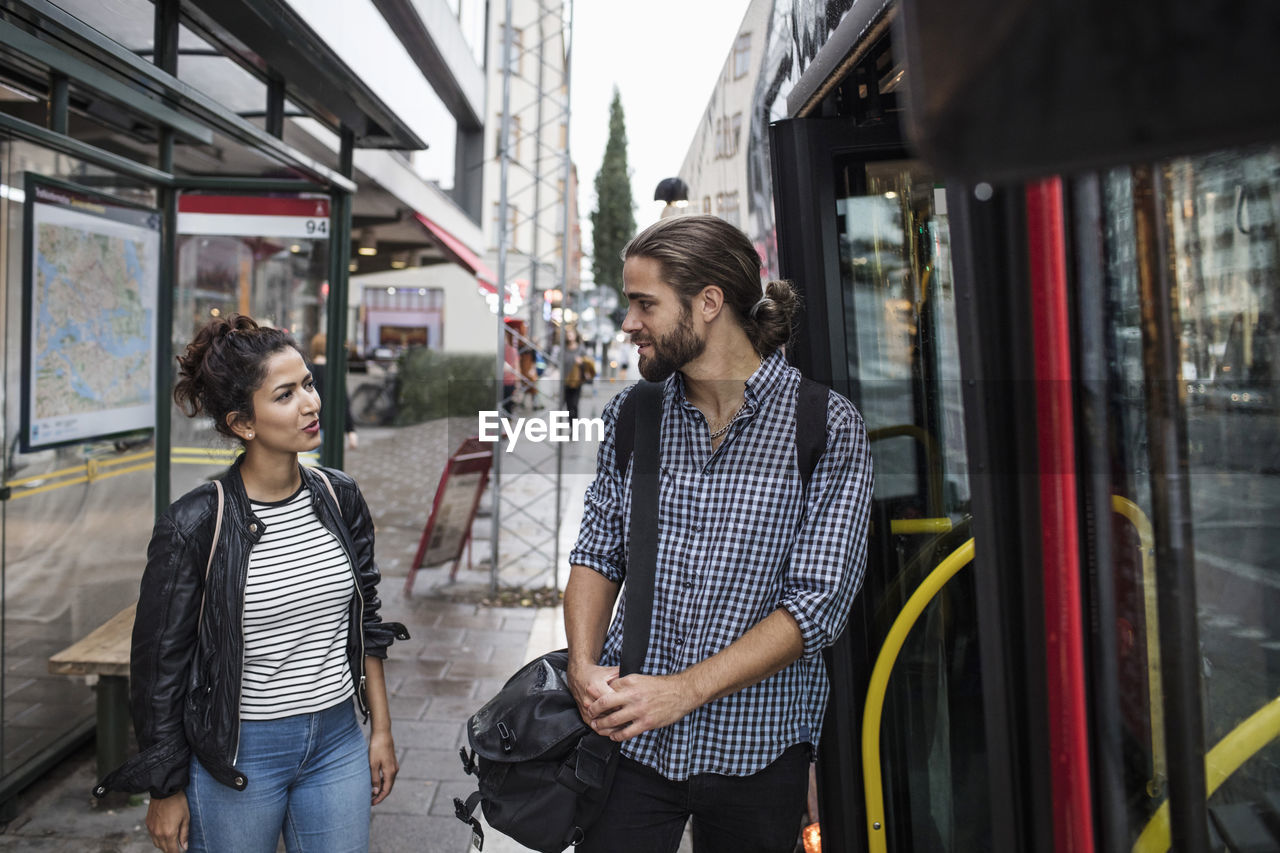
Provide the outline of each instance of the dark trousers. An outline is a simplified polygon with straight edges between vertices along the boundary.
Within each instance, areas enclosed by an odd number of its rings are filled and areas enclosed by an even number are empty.
[[[676,853],[687,820],[692,816],[694,853],[792,853],[798,838],[807,795],[810,745],[801,743],[786,750],[776,761],[752,776],[740,777],[701,773],[681,782],[669,780],[655,771],[621,755],[614,782],[603,812],[589,831],[576,853]]]
[[[579,405],[582,392],[582,387],[571,388],[566,386],[564,389],[564,399],[570,420],[576,420],[579,416]]]

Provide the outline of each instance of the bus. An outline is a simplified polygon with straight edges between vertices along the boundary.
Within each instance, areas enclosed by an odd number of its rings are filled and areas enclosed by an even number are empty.
[[[846,633],[826,657],[832,688],[816,770],[819,821],[804,833],[808,851],[1244,851],[1280,849],[1280,425],[1280,99],[1280,4],[1265,2],[994,0],[855,0],[828,4],[826,39],[786,96],[786,114],[767,129],[778,265],[803,293],[806,307],[790,355],[801,370],[853,399],[866,421],[877,471],[867,572]]]

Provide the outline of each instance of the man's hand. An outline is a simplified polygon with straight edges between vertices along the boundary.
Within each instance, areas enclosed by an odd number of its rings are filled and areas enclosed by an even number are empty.
[[[584,722],[592,723],[587,709],[602,696],[612,691],[611,683],[619,676],[618,666],[608,667],[589,664],[576,665],[571,662],[566,673],[568,685],[577,703]]]
[[[651,676],[634,674],[623,678],[615,678],[611,683],[611,690],[598,698],[585,710],[583,717],[596,732],[618,742],[632,738],[645,732],[670,725],[690,713],[702,703],[689,684],[689,680],[681,675],[665,676]]]
[[[184,791],[165,798],[151,798],[145,821],[149,835],[154,846],[165,853],[181,853],[187,849],[190,821],[188,802]]]

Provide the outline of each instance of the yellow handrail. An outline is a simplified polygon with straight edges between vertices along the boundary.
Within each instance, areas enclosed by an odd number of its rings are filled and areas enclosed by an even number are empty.
[[[1131,523],[1139,536],[1145,618],[1150,725],[1153,775],[1148,785],[1148,796],[1161,797],[1167,777],[1162,696],[1162,678],[1160,668],[1160,651],[1158,609],[1154,559],[1154,538],[1152,524],[1141,508],[1134,501],[1118,495],[1112,495],[1112,509]]]
[[[862,757],[869,850],[873,853],[885,853],[887,845],[885,840],[883,786],[880,762],[880,734],[882,713],[889,679],[894,665],[909,632],[928,604],[951,578],[973,560],[975,552],[974,540],[970,538],[942,561],[911,595],[891,627],[879,653],[868,685],[862,725]]]
[[[1206,796],[1210,796],[1248,759],[1280,735],[1280,697],[1277,697],[1241,723],[1213,747],[1205,757]],[[1163,853],[1171,847],[1169,804],[1166,800],[1160,807],[1139,836],[1132,849],[1134,853]]]
[[[950,532],[953,528],[953,521],[947,517],[925,518],[891,519],[891,533],[897,535],[913,535],[938,534]]]

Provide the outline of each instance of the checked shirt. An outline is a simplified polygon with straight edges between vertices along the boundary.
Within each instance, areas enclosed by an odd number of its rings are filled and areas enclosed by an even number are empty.
[[[677,673],[719,652],[781,606],[793,616],[803,636],[803,655],[798,661],[758,684],[704,706],[671,725],[623,742],[622,753],[676,781],[701,773],[746,776],[762,770],[792,744],[816,743],[829,690],[820,652],[839,636],[862,578],[872,486],[872,464],[862,418],[846,399],[832,392],[827,409],[827,447],[805,492],[795,456],[795,408],[801,375],[774,352],[747,381],[744,404],[722,442],[713,453],[704,415],[685,399],[682,375],[677,372],[665,383],[661,435],[657,566],[650,638],[642,673]],[[590,568],[618,583],[625,581],[632,470],[620,479],[614,460],[615,423],[627,389],[604,410],[605,436],[599,452],[596,478],[586,493],[583,524],[569,562]],[[618,665],[626,603],[621,598],[601,655],[601,665]]]

